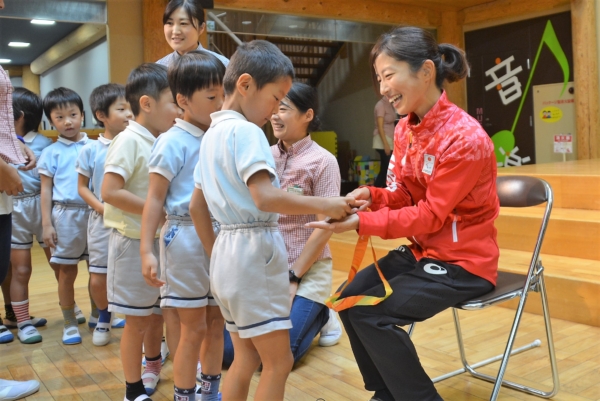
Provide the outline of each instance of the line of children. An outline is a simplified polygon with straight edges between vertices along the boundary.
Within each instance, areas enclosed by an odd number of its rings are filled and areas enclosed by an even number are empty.
[[[252,375],[262,361],[263,370],[254,397],[260,400],[283,400],[285,383],[293,364],[288,331],[291,327],[290,314],[289,279],[286,250],[283,239],[277,227],[278,213],[293,214],[322,214],[335,219],[353,213],[353,207],[363,204],[351,197],[322,198],[296,195],[280,190],[275,165],[268,142],[260,127],[269,120],[291,87],[294,71],[291,61],[274,45],[266,41],[257,40],[240,45],[231,59],[224,77],[225,100],[221,111],[211,114],[212,124],[204,137],[195,174],[196,196],[203,198],[212,214],[221,225],[221,230],[211,250],[212,227],[207,216],[197,228],[201,241],[211,255],[210,270],[211,291],[221,310],[232,339],[236,355],[225,379],[223,387],[223,400],[246,399]]]
[[[99,125],[104,128],[104,133],[100,135],[96,141],[89,141],[82,149],[78,157],[76,169],[79,174],[78,181],[78,193],[91,209],[87,229],[88,249],[89,255],[90,295],[97,306],[99,315],[97,319],[90,317],[89,326],[95,326],[92,339],[94,345],[101,346],[108,344],[111,337],[110,331],[111,327],[123,327],[124,321],[118,318],[113,319],[112,314],[108,311],[107,288],[106,276],[107,272],[108,248],[110,229],[104,226],[104,205],[100,194],[104,175],[104,164],[108,148],[113,139],[126,128],[132,116],[129,105],[125,98],[125,86],[117,84],[106,84],[95,88],[90,95],[90,105],[93,114]]]
[[[58,140],[43,150],[38,165],[41,182],[41,211],[44,243],[51,248],[52,255],[50,261],[58,281],[58,289],[59,301],[64,319],[64,325],[62,341],[65,344],[77,344],[81,342],[81,337],[77,326],[78,322],[75,309],[74,284],[78,272],[77,265],[80,260],[88,261],[87,244],[87,224],[89,213],[88,206],[79,195],[77,189],[78,178],[75,165],[81,149],[88,141],[87,135],[80,130],[83,118],[83,103],[78,94],[69,89],[61,87],[49,92],[43,102],[44,113],[59,134]]]
[[[24,191],[13,198],[11,253],[12,274],[8,276],[4,284],[10,287],[10,296],[8,300],[5,295],[5,304],[6,314],[5,325],[10,328],[18,328],[17,334],[20,341],[26,344],[33,344],[43,340],[36,328],[46,325],[46,319],[40,318],[30,318],[29,311],[28,286],[32,271],[31,250],[35,238],[43,249],[48,261],[50,260],[50,249],[43,242],[41,217],[40,212],[40,195],[41,183],[38,170],[35,168],[27,171],[18,170],[23,184]],[[52,143],[50,139],[37,132],[43,113],[42,101],[38,95],[24,88],[16,88],[13,92],[13,109],[16,135],[22,136],[26,144],[34,153],[38,159],[44,149]]]
[[[183,119],[176,119],[175,125],[156,140],[149,162],[150,182],[142,219],[141,255],[143,275],[150,286],[160,287],[161,305],[167,326],[178,326],[169,328],[169,343],[171,351],[175,355],[173,366],[175,399],[181,401],[195,400],[196,377],[194,373],[201,344],[202,384],[198,392],[203,401],[217,401],[222,359],[222,330],[224,322],[209,289],[209,260],[195,231],[190,214],[190,203],[194,187],[191,180],[196,166],[202,138],[211,121],[210,114],[219,110],[223,102],[222,82],[225,71],[223,63],[211,54],[203,51],[192,51],[176,59],[168,69],[169,85],[178,106],[184,110]],[[152,250],[154,237],[165,208],[167,217],[160,236],[160,264]],[[216,233],[219,226],[207,220],[211,230]],[[178,313],[178,319],[170,319],[173,313]]]
[[[140,253],[141,217],[147,196],[149,180],[148,167],[152,147],[157,137],[171,128],[178,113],[178,108],[174,101],[168,83],[166,66],[148,63],[140,66],[132,71],[126,85],[126,99],[129,103],[134,116],[128,127],[113,140],[106,155],[104,179],[100,195],[104,201],[104,224],[113,229],[110,235],[108,259],[107,284],[109,311],[125,314],[127,322],[121,340],[121,356],[126,384],[126,400],[135,401],[149,400],[148,394],[153,393],[159,380],[161,365],[161,346],[163,321],[159,303],[160,289],[147,285],[142,274]],[[142,341],[146,352],[146,364],[144,373],[140,374],[140,361],[142,357]],[[156,231],[151,246],[153,254],[158,258],[158,231]]]

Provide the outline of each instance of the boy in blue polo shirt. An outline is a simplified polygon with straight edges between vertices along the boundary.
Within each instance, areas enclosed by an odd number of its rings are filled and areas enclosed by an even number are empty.
[[[108,246],[110,229],[104,226],[104,206],[101,196],[101,190],[104,173],[104,165],[108,148],[113,139],[128,126],[129,121],[133,116],[128,103],[125,98],[125,89],[123,85],[111,83],[99,86],[93,90],[90,96],[90,104],[93,114],[99,125],[105,129],[104,133],[100,134],[97,141],[89,141],[83,148],[79,156],[76,169],[79,174],[78,183],[79,194],[91,208],[87,229],[88,239],[90,286],[90,294],[98,308],[99,318],[90,317],[89,325],[94,327],[92,341],[95,346],[107,345],[111,337],[110,331],[112,322],[112,327],[123,327],[125,322],[118,318],[112,319],[112,314],[108,311],[107,288],[106,276],[107,272]]]
[[[48,119],[58,132],[59,136],[57,141],[43,150],[38,165],[41,181],[41,208],[44,243],[53,250],[50,262],[57,275],[59,301],[64,319],[62,342],[67,345],[81,343],[81,337],[77,326],[78,322],[75,313],[74,284],[78,272],[77,265],[80,260],[88,261],[87,242],[87,222],[89,215],[88,206],[79,195],[77,189],[78,174],[75,169],[76,161],[81,150],[88,141],[87,135],[80,131],[83,118],[83,103],[78,94],[68,88],[60,87],[48,93],[43,102],[44,111]]]
[[[46,319],[40,318],[31,318],[29,314],[28,285],[32,273],[31,250],[35,236],[43,249],[48,260],[50,260],[50,249],[44,244],[42,236],[42,225],[40,211],[40,191],[41,185],[40,178],[37,168],[28,171],[18,170],[23,184],[24,191],[13,198],[11,253],[12,276],[7,277],[11,295],[10,303],[6,300],[5,307],[7,311],[5,322],[6,327],[18,327],[18,339],[23,343],[30,344],[42,341],[42,337],[36,328],[46,325]],[[38,159],[45,148],[53,143],[50,139],[37,132],[43,113],[42,101],[38,95],[24,88],[15,88],[12,99],[16,133],[23,137],[25,143],[34,153]]]
[[[174,127],[158,138],[153,147],[149,162],[150,180],[147,199],[142,218],[141,256],[143,271],[147,284],[161,288],[161,307],[170,333],[180,333],[179,342],[170,335],[169,344],[175,355],[173,366],[175,399],[183,401],[195,400],[195,368],[199,351],[202,367],[200,392],[203,401],[217,401],[223,351],[223,319],[209,289],[209,259],[195,231],[190,214],[190,203],[194,187],[190,179],[196,166],[202,139],[211,122],[210,114],[219,110],[223,102],[222,82],[225,71],[223,63],[211,54],[203,51],[192,51],[175,60],[169,68],[168,75],[170,88],[177,103],[184,111],[183,119],[177,119]],[[167,213],[167,220],[161,231],[160,242],[160,264],[152,252],[154,237],[164,207]],[[173,312],[177,313],[180,319],[168,319]],[[218,225],[214,221],[213,231],[218,232]],[[161,270],[159,280],[157,271],[159,265]]]

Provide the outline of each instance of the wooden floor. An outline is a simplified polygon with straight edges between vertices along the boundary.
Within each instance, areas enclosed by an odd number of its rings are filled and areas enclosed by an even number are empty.
[[[40,330],[45,340],[37,345],[21,345],[18,340],[0,347],[0,378],[21,380],[36,379],[41,382],[40,392],[26,399],[34,400],[122,400],[124,395],[124,379],[119,356],[119,344],[120,330],[114,330],[115,337],[107,347],[93,347],[87,326],[81,326],[83,341],[82,345],[65,346],[60,342],[62,321],[52,272],[44,260],[38,247],[34,253],[34,272],[31,285],[31,310],[34,315],[46,317],[49,321],[48,326]],[[291,373],[286,386],[286,399],[296,401],[314,401],[320,398],[326,401],[367,401],[371,395],[365,390],[345,334],[340,344],[327,348],[315,346]],[[554,319],[553,326],[561,379],[561,390],[554,400],[600,400],[600,328]],[[418,324],[413,338],[425,369],[432,376],[457,369],[459,364],[453,325],[450,312],[445,312],[428,321]],[[467,350],[473,361],[487,358],[501,352],[514,311],[502,307],[479,312],[461,312]],[[537,338],[542,339],[542,347],[514,357],[509,365],[507,378],[541,386],[547,388],[550,382],[550,371],[546,365],[545,340],[541,316],[527,314],[522,323],[516,346],[520,346]],[[463,375],[437,385],[440,395],[447,401],[488,400],[492,385]],[[153,400],[172,400],[172,363],[170,359],[164,365],[158,390]],[[76,284],[76,300],[85,313],[90,313],[87,291],[87,273],[82,266]],[[534,400],[538,398],[503,388],[499,400]],[[334,270],[334,287],[345,279],[345,273]],[[250,391],[253,395],[259,376],[257,372]],[[482,370],[492,375],[497,364]]]

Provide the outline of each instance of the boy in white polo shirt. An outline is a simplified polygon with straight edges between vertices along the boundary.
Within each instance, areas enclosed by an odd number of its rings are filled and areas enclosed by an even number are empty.
[[[220,110],[223,102],[223,91],[222,84],[225,68],[222,62],[211,54],[203,51],[193,51],[181,56],[172,63],[168,70],[169,85],[178,105],[184,110],[183,119],[177,119],[174,127],[158,138],[154,145],[149,163],[150,183],[142,220],[141,252],[143,273],[147,283],[160,288],[161,304],[169,332],[169,344],[175,355],[173,366],[175,399],[179,401],[195,401],[195,370],[201,343],[202,385],[198,391],[203,401],[217,401],[221,367],[224,321],[209,289],[209,259],[196,233],[190,214],[190,202],[194,188],[192,178],[197,161],[203,135],[210,125],[212,113]],[[167,220],[161,231],[160,242],[160,279],[158,279],[158,260],[152,252],[153,240],[164,207],[167,213]],[[178,313],[179,319],[170,319],[172,312]],[[211,227],[215,233],[219,231],[216,222]],[[179,339],[175,339],[170,333],[180,333]]]
[[[93,90],[90,96],[90,104],[93,114],[99,125],[105,129],[103,134],[100,134],[97,141],[91,141],[83,147],[78,159],[76,169],[79,174],[78,181],[78,192],[91,209],[87,229],[88,241],[90,284],[89,282],[90,294],[98,308],[98,317],[90,316],[89,326],[94,328],[92,339],[93,345],[100,346],[107,345],[110,340],[111,322],[113,327],[123,327],[125,322],[118,318],[112,319],[112,315],[108,310],[106,273],[107,273],[108,245],[111,228],[105,227],[103,218],[104,206],[101,196],[101,188],[104,175],[104,165],[108,147],[114,138],[125,129],[133,115],[128,103],[125,98],[125,89],[123,85],[111,83],[99,86]]]
[[[51,265],[57,274],[59,300],[65,322],[62,340],[64,344],[77,344],[82,341],[77,326],[78,322],[75,313],[74,284],[78,272],[77,265],[80,260],[88,261],[87,242],[87,224],[89,209],[77,191],[77,173],[75,169],[76,160],[82,148],[88,141],[87,134],[80,132],[83,119],[83,103],[78,94],[68,88],[60,87],[48,93],[43,102],[45,114],[59,134],[58,140],[43,150],[38,165],[41,182],[41,208],[44,243],[52,249]]]
[[[263,369],[254,398],[258,400],[282,400],[284,396],[285,382],[293,364],[289,340],[290,317],[289,276],[286,251],[283,239],[277,227],[278,213],[295,214],[323,214],[336,219],[353,212],[352,206],[363,204],[351,198],[321,198],[299,196],[280,190],[274,160],[264,133],[259,127],[265,124],[275,112],[291,86],[294,73],[292,62],[274,45],[266,41],[256,40],[239,46],[229,63],[224,79],[225,100],[222,111],[211,114],[212,123],[203,140],[198,164],[194,175],[197,189],[194,194],[195,199],[204,197],[211,213],[222,226],[212,250],[210,248],[214,235],[205,218],[203,223],[195,221],[202,242],[211,256],[210,272],[211,290],[220,308],[233,341],[236,356],[227,374],[223,387],[223,400],[246,399],[252,375],[262,361]]]
[[[51,257],[50,250],[43,242],[42,225],[40,210],[40,196],[41,182],[37,168],[27,171],[17,170],[22,180],[24,191],[13,198],[11,254],[12,275],[9,275],[3,284],[8,284],[11,296],[9,302],[5,299],[6,316],[5,323],[7,327],[18,327],[18,338],[23,343],[32,344],[43,340],[36,328],[46,325],[46,319],[40,318],[31,318],[29,314],[28,285],[32,273],[31,250],[35,236],[43,249],[49,261]],[[34,152],[35,156],[39,158],[43,150],[52,144],[52,140],[37,132],[43,113],[42,101],[38,95],[24,88],[14,88],[12,99],[16,134],[22,136],[27,146]]]
[[[104,224],[112,229],[109,241],[107,284],[109,311],[126,314],[126,322],[121,341],[121,356],[126,384],[126,401],[145,401],[150,400],[147,394],[155,391],[161,368],[161,347],[163,319],[160,314],[159,289],[147,285],[142,274],[140,253],[141,219],[149,185],[148,163],[153,145],[157,137],[171,128],[178,112],[168,85],[166,67],[151,62],[135,68],[129,76],[126,86],[126,99],[129,103],[135,119],[129,122],[129,126],[113,140],[106,155],[104,180],[102,186],[101,195],[104,202]],[[145,371],[140,376],[140,361],[142,357],[142,341],[147,355]],[[153,244],[153,253],[158,256],[158,231]]]

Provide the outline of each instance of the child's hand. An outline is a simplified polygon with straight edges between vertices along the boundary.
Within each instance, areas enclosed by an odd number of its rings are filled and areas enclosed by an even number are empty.
[[[43,229],[43,241],[45,245],[51,248],[56,248],[57,240],[57,235],[55,230],[53,226],[49,225],[51,226],[44,226]]]
[[[33,169],[36,165],[36,159],[35,155],[31,149],[19,141],[19,145],[23,154],[23,155],[27,161],[26,165],[18,167],[20,171],[21,170],[25,171]]]
[[[362,206],[367,202],[364,200],[357,200],[351,196],[342,197],[328,198],[324,199],[325,201],[325,207],[323,211],[325,215],[329,216],[332,219],[338,220],[343,218],[348,215],[353,214]]]
[[[157,258],[151,253],[146,253],[141,255],[142,263],[142,273],[146,282],[150,286],[159,288],[166,283],[165,282],[157,278],[158,264]]]

